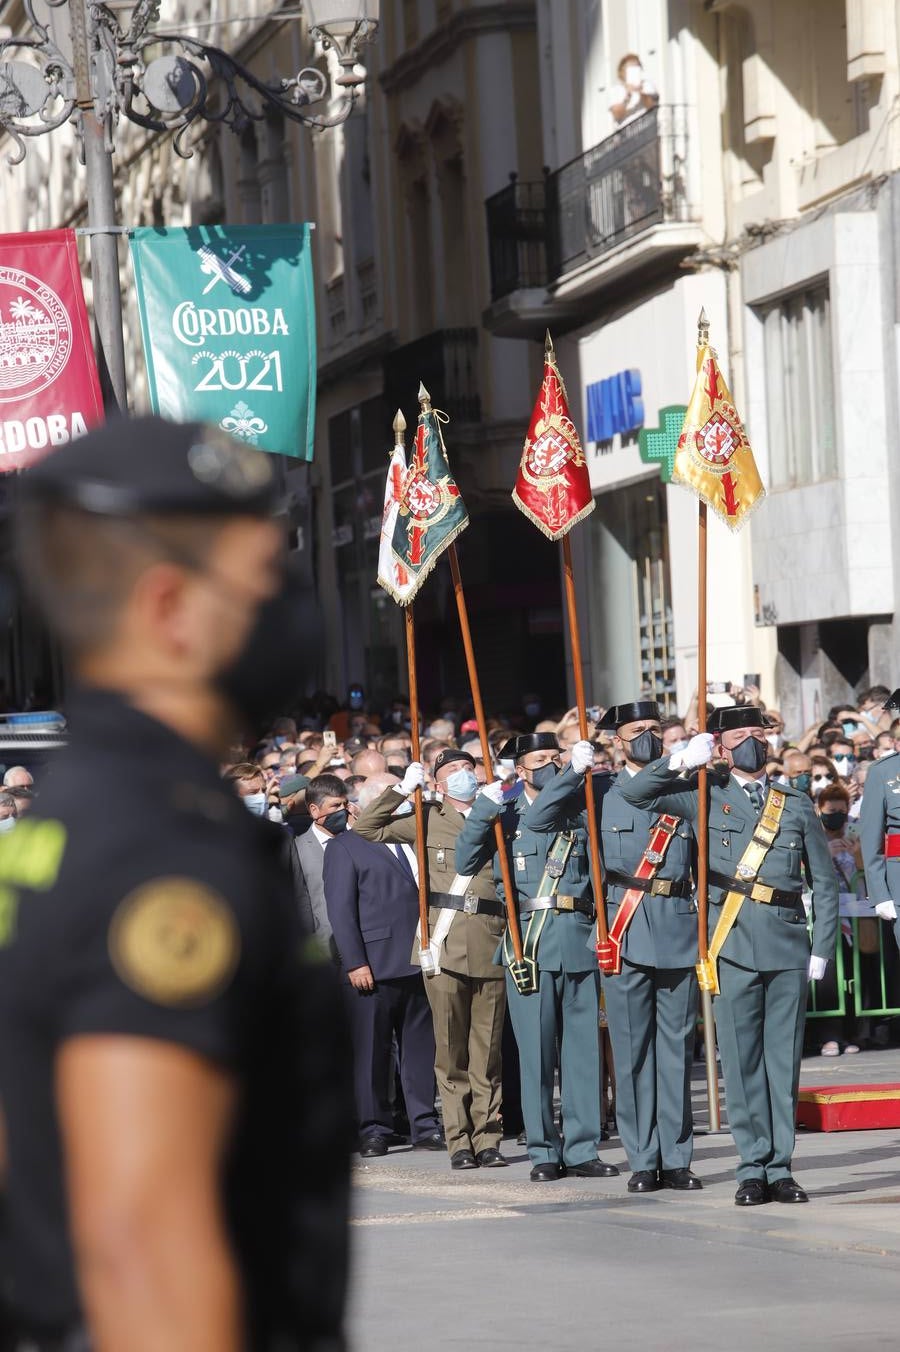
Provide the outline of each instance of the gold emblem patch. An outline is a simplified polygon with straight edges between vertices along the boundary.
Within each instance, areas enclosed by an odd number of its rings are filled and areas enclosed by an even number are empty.
[[[239,931],[231,911],[214,890],[192,879],[181,877],[156,878],[131,892],[116,909],[109,931],[109,951],[115,969],[122,980],[141,995],[160,1004],[176,1006],[207,1003],[225,987],[236,966],[240,948]]]

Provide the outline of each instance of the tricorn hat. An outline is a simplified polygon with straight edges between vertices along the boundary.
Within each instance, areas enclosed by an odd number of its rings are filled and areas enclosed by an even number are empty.
[[[531,752],[547,750],[560,751],[558,739],[554,733],[539,733],[522,734],[511,738],[500,748],[498,759],[503,760],[516,760]]]
[[[655,700],[642,700],[613,706],[607,709],[604,715],[596,724],[596,729],[607,730],[615,730],[628,723],[635,722],[647,719],[658,721],[661,713]]]
[[[707,724],[707,731],[718,734],[728,731],[749,728],[766,728],[772,725],[761,709],[752,705],[732,705],[715,709],[709,717]]]

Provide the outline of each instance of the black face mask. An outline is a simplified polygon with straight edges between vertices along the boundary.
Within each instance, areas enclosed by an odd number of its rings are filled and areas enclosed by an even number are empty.
[[[404,777],[407,766],[404,764],[388,763],[387,768],[387,772],[395,776],[400,779]]]
[[[768,757],[768,745],[759,741],[754,737],[748,737],[731,751],[734,767],[747,773],[755,774],[764,766]]]
[[[650,730],[645,730],[629,740],[629,755],[631,760],[638,764],[646,765],[660,758],[663,751],[662,737]]]
[[[247,726],[254,731],[290,706],[300,692],[309,668],[310,654],[316,651],[321,627],[312,592],[302,582],[296,569],[289,566],[281,590],[260,606],[254,623],[242,649],[229,667],[218,675],[216,684],[234,706]]]
[[[348,810],[345,808],[330,813],[319,821],[320,827],[334,835],[342,833],[346,830],[349,816]]]
[[[558,772],[559,768],[555,763],[551,762],[531,772],[531,782],[535,790],[539,791],[553,780]]]
[[[832,831],[839,831],[843,829],[848,820],[848,813],[844,811],[821,813],[821,820],[825,829]]]

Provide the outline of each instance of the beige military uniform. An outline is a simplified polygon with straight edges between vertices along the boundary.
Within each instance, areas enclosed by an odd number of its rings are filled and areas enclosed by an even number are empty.
[[[477,1152],[499,1146],[501,1138],[501,1046],[506,999],[503,968],[493,962],[505,928],[489,861],[467,886],[467,895],[497,907],[497,914],[456,912],[440,955],[441,973],[424,980],[434,1023],[436,1050],[435,1068],[449,1154],[465,1148]],[[455,877],[455,844],[466,818],[448,802],[425,804],[428,881],[432,902],[429,908],[429,927],[433,933],[441,912],[441,897],[448,894]],[[416,844],[415,815],[394,816],[402,799],[392,786],[370,804],[353,827],[362,838],[389,843]]]

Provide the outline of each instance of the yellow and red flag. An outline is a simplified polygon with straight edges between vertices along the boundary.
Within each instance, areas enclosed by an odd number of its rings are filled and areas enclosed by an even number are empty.
[[[547,333],[542,385],[532,415],[512,496],[517,507],[550,539],[559,540],[578,522],[594,509],[587,464],[577,431],[570,417],[565,386],[557,366],[552,341]]]
[[[765,492],[749,442],[712,348],[707,341],[697,344],[697,376],[676,451],[672,479],[693,490],[731,530],[738,531],[764,496]]]

